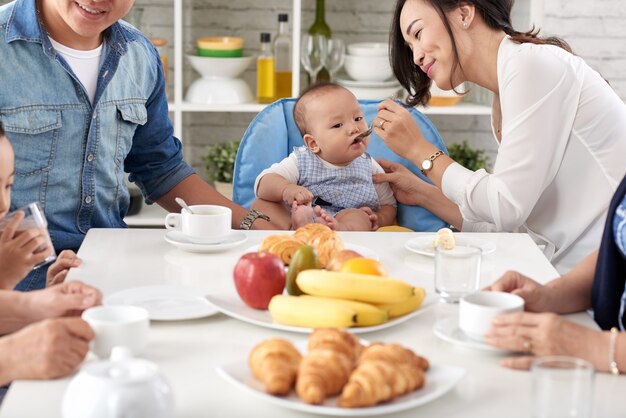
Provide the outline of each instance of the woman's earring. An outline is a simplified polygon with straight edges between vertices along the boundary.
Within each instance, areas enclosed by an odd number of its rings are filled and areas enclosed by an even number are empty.
[[[463,28],[466,29],[467,29],[468,25],[468,24],[465,20],[463,23]]]

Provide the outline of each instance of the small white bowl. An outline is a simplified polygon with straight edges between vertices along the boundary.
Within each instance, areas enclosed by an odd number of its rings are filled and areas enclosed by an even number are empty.
[[[365,56],[345,55],[344,67],[348,75],[355,80],[360,81],[383,81],[392,77],[393,73],[388,56]]]
[[[389,47],[387,43],[367,42],[361,42],[357,43],[354,43],[347,45],[347,53],[351,55],[358,56],[388,56]]]
[[[224,79],[235,79],[245,71],[253,61],[255,57],[254,56],[219,58],[213,57],[202,57],[194,55],[186,55],[193,68],[204,77]]]
[[[478,341],[484,341],[484,334],[491,328],[492,319],[500,314],[523,311],[524,305],[524,300],[519,296],[510,293],[486,291],[478,291],[461,298],[459,308],[459,328],[469,337]]]

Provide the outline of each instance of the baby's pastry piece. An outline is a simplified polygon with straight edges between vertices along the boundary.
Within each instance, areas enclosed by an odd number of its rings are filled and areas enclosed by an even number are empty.
[[[322,268],[325,268],[336,253],[344,249],[344,244],[342,239],[336,231],[328,230],[329,231],[324,231],[317,234],[309,241],[309,245],[313,246],[317,251],[319,261]]]
[[[309,336],[308,353],[301,362],[296,383],[296,392],[303,401],[312,404],[321,404],[326,397],[337,395],[348,381],[349,377],[355,366],[362,347],[358,339],[347,332],[335,329],[317,329]]]
[[[347,249],[343,249],[333,254],[331,258],[326,267],[327,270],[334,271],[339,271],[344,263],[348,260],[354,258],[362,258],[363,256],[357,252],[353,250]]]
[[[289,265],[294,254],[304,243],[300,240],[291,236],[289,236],[275,242],[269,247],[268,251],[273,254],[278,256],[282,260],[285,265]]]
[[[433,240],[432,245],[434,247],[441,247],[446,250],[454,249],[455,245],[455,240],[453,232],[448,228],[442,228],[437,231],[436,239]]]
[[[258,250],[259,252],[264,251],[269,251],[270,247],[274,244],[287,238],[290,238],[290,236],[285,234],[277,234],[273,235],[270,235],[264,238],[261,242]]]
[[[394,344],[387,345],[375,344],[369,347],[365,348],[359,360],[359,365],[350,377],[349,381],[343,389],[341,396],[338,402],[339,406],[353,408],[373,406],[381,402],[389,401],[397,397],[423,387],[425,380],[424,369],[420,365],[416,355],[409,350]],[[372,352],[367,352],[372,348]]]
[[[287,395],[293,386],[296,379],[297,373],[302,357],[296,348],[288,341],[281,339],[268,339],[255,346],[249,356],[249,365],[255,377],[263,382],[268,393],[275,395]]]
[[[327,226],[323,224],[316,223],[312,223],[306,225],[299,228],[294,232],[293,236],[299,239],[308,244],[310,244],[311,239],[318,234],[322,232],[330,231],[331,229]]]

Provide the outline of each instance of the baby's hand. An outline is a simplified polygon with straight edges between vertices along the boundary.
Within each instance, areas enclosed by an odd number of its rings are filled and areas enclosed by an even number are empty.
[[[36,252],[40,247],[47,244],[47,237],[45,231],[41,229],[31,229],[23,231],[17,231],[17,227],[22,220],[24,216],[23,212],[18,212],[14,218],[7,224],[5,228],[0,234],[0,288],[5,289],[13,289],[15,285],[31,271],[34,266],[44,261],[51,254],[52,248],[46,248],[42,251]]]
[[[75,252],[71,250],[63,250],[59,255],[54,263],[50,265],[47,274],[46,283],[46,287],[63,282],[70,268],[80,266],[82,260],[78,258]]]
[[[293,184],[289,184],[283,191],[283,200],[287,203],[291,205],[294,200],[299,205],[304,205],[312,202],[313,196],[309,190],[304,187]]]

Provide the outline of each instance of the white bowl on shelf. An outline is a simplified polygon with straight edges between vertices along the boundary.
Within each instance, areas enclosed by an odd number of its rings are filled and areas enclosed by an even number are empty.
[[[377,82],[358,81],[345,79],[338,79],[337,83],[351,91],[358,99],[369,100],[383,100],[391,97],[396,96],[401,87],[397,80]]]
[[[358,42],[358,43],[347,44],[347,53],[351,55],[358,56],[388,56],[388,52],[389,48],[388,44],[384,43],[374,42]]]
[[[185,55],[195,70],[204,77],[227,79],[234,79],[241,75],[249,66],[255,58],[255,56],[233,57],[224,58],[208,57],[204,57],[193,55]]]
[[[390,78],[393,74],[388,55],[380,56],[358,56],[346,54],[344,62],[344,68],[348,75],[355,80],[360,81],[384,81]]]

